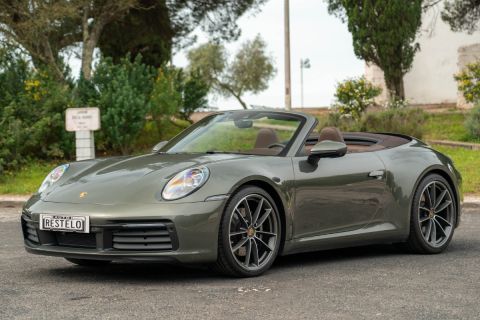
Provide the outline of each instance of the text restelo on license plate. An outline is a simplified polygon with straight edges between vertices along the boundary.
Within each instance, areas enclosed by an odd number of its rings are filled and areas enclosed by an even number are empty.
[[[40,214],[40,230],[61,231],[74,232],[89,233],[89,216],[64,216],[52,215]]]

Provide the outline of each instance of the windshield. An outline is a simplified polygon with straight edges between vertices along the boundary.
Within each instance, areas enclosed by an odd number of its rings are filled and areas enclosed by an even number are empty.
[[[213,115],[204,119],[187,129],[171,141],[163,148],[159,151],[169,153],[236,153],[262,155],[279,155],[286,152],[294,138],[295,134],[300,127],[303,121],[303,117],[282,113],[253,111],[247,111],[243,112],[227,112]]]

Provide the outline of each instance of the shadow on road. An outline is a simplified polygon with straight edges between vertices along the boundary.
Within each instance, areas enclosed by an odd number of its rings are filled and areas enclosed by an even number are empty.
[[[189,266],[171,265],[159,263],[113,263],[109,265],[100,267],[86,267],[73,265],[61,267],[53,268],[38,269],[38,273],[42,273],[46,276],[68,279],[68,281],[89,281],[93,282],[114,281],[124,281],[129,283],[133,283],[172,281],[178,282],[189,281],[207,281],[211,282],[228,280],[229,281],[236,280],[229,277],[221,275],[204,266]],[[279,257],[272,268],[266,276],[289,271],[300,266],[323,266],[326,264],[333,264],[350,259],[354,264],[357,259],[375,259],[383,257],[399,255],[403,254],[403,251],[392,245],[377,245],[371,246],[306,253]]]

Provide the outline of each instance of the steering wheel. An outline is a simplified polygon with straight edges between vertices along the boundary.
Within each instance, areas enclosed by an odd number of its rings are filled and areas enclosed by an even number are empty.
[[[273,143],[269,145],[266,147],[270,149],[271,148],[278,147],[283,149],[284,147],[285,149],[285,145],[284,145],[280,143]]]

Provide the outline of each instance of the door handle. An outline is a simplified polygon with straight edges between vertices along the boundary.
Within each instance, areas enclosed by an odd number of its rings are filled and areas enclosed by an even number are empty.
[[[373,178],[382,179],[384,175],[385,171],[383,170],[373,170],[375,171],[371,171],[368,176]]]

